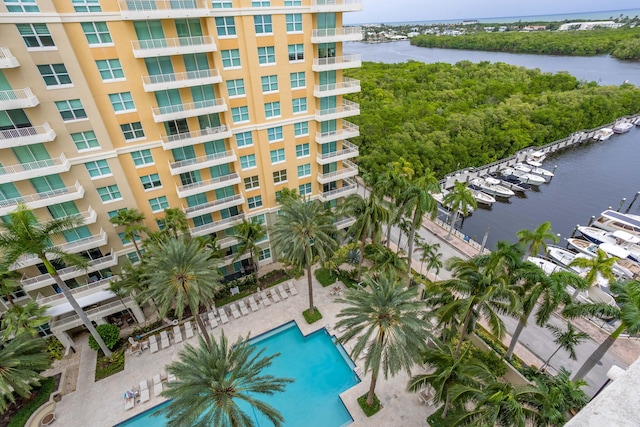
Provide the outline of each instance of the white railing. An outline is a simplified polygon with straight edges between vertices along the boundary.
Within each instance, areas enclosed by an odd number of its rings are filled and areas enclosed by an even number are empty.
[[[194,158],[180,161],[172,163],[170,161],[169,165],[170,169],[177,169],[201,163],[228,158],[232,158],[235,157],[234,152],[231,150],[223,152],[210,154],[205,156],[201,156]]]
[[[349,137],[359,136],[359,126],[345,120],[342,120],[342,127],[341,129],[324,132],[316,132],[316,140],[319,142],[326,140],[329,142],[334,140],[345,139]]]
[[[221,81],[221,77],[218,69],[210,69],[206,70],[200,70],[177,73],[164,74],[147,76],[142,76],[143,84],[144,86],[163,85],[169,85],[173,83],[178,84],[183,84],[180,86],[186,86],[190,84],[197,84],[199,80],[215,79]]]
[[[200,115],[205,114],[200,110],[215,109],[221,111],[227,110],[224,98],[219,98],[217,99],[213,99],[181,104],[177,105],[172,105],[160,107],[152,107],[152,112],[156,119],[163,116],[178,115],[182,118],[194,115]]]
[[[215,41],[212,36],[194,36],[190,37],[168,38],[161,39],[135,40],[131,42],[134,51],[169,51],[169,54],[176,54],[191,51],[184,48],[204,47],[209,46],[209,49],[214,50],[216,49]]]
[[[238,179],[240,178],[236,172],[214,178],[206,180],[180,186],[176,186],[179,193],[185,192],[191,190],[198,189],[204,187],[222,183]]]
[[[318,161],[325,160],[330,160],[334,158],[351,155],[356,156],[358,155],[359,151],[358,147],[346,140],[342,142],[343,149],[339,151],[326,153],[322,154],[318,154],[317,159]]]
[[[72,186],[40,193],[33,194],[11,199],[0,200],[0,208],[4,208],[14,206],[21,202],[28,204],[34,202],[53,199],[53,198],[77,192],[83,192],[84,189],[77,180],[73,187]]]
[[[121,11],[138,12],[146,12],[159,10],[172,11],[208,9],[205,0],[120,0],[118,3]]]
[[[352,176],[355,174],[356,176],[358,172],[358,168],[356,164],[348,160],[342,160],[343,166],[341,169],[332,172],[326,173],[318,173],[318,180],[329,181],[333,181],[341,176],[348,175]]]
[[[321,11],[326,10],[330,11],[349,10],[347,11],[361,10],[363,7],[363,0],[311,0],[311,5],[312,11],[316,10]]]
[[[43,125],[39,126],[27,127],[4,130],[0,130],[0,140],[8,140],[20,138],[25,138],[32,137],[41,136],[43,140],[42,142],[49,140],[53,140],[55,137],[55,133],[48,123],[44,123]]]
[[[361,40],[363,36],[362,27],[346,27],[342,28],[312,29],[312,42],[316,41],[320,41],[323,39],[346,40]]]
[[[99,318],[104,318],[113,313],[123,310],[123,305],[128,306],[136,302],[130,297],[121,300],[117,300],[107,304],[102,304],[95,308],[87,310],[85,310],[85,314],[92,320],[96,320]],[[51,330],[67,330],[74,327],[79,326],[81,322],[77,314],[73,314],[59,319],[50,321],[50,326]],[[115,293],[112,298],[116,298]]]
[[[109,287],[110,282],[119,280],[119,276],[116,275],[108,278],[104,278],[98,281],[89,283],[76,288],[71,289],[72,294],[76,295],[87,291],[94,290],[102,290]],[[37,298],[36,301],[40,306],[48,305],[49,306],[56,302],[66,302],[66,297],[61,293],[50,296]]]
[[[332,198],[338,198],[341,194],[357,190],[357,184],[355,181],[348,179],[343,179],[343,186],[340,188],[320,193],[321,198],[326,200]]]
[[[227,197],[210,202],[193,206],[187,207],[183,207],[183,211],[188,215],[202,210],[210,208],[214,208],[221,205],[233,202],[240,202],[244,197],[240,194],[235,194],[235,195]]]
[[[352,217],[348,217],[337,221],[334,223],[335,227],[339,230],[350,226],[354,223],[355,223],[356,219]]]
[[[344,77],[342,82],[333,83],[321,85],[315,85],[314,90],[316,92],[320,92],[339,91],[355,89],[360,90],[360,81],[352,78]]]
[[[62,251],[68,253],[75,253],[79,252],[95,247],[104,246],[107,242],[107,233],[101,228],[98,234],[83,238],[70,242],[65,243],[57,246]]]
[[[313,66],[318,67],[326,67],[345,68],[349,66],[359,67],[361,63],[361,55],[357,54],[345,54],[345,55],[336,57],[316,58],[313,59]]]
[[[79,276],[79,275],[99,270],[116,264],[118,259],[116,252],[112,250],[110,254],[100,258],[94,259],[89,261],[86,270],[73,266],[57,270],[58,275],[64,280]],[[42,286],[55,283],[53,278],[50,274],[47,273],[36,276],[20,280],[24,290],[28,292],[36,289]]]
[[[9,90],[4,90],[0,91],[0,108],[5,104],[14,105],[27,107],[28,106],[34,106],[39,103],[38,99],[29,87],[28,88]]]
[[[32,162],[6,166],[0,166],[0,176],[4,175],[8,175],[40,170],[44,168],[48,168],[70,164],[63,153],[60,157],[56,158],[36,161]]]
[[[0,68],[14,68],[19,66],[19,63],[16,57],[11,53],[10,49],[4,47],[0,47]]]
[[[220,134],[229,132],[225,124],[221,126],[176,134],[175,135],[161,136],[161,140],[163,144],[168,145],[176,143],[193,139],[195,140],[200,139],[204,139],[208,140],[212,136],[216,136]],[[198,143],[199,141],[193,142]]]
[[[191,228],[190,229],[190,234],[193,236],[197,236],[206,234],[212,232],[217,231],[228,228],[239,223],[243,221],[245,217],[245,215],[241,213],[241,214],[220,220],[221,221],[216,221]]]
[[[316,118],[321,120],[327,116],[339,115],[344,114],[351,115],[355,115],[359,114],[360,109],[359,104],[345,99],[342,100],[342,105],[338,107],[330,108],[316,111]]]

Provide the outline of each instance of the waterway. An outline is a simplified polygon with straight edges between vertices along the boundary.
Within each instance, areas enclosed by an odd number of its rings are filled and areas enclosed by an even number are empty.
[[[624,210],[640,188],[640,128],[634,128],[627,134],[615,135],[605,142],[583,144],[552,155],[544,163],[545,168],[552,169],[557,165],[556,174],[551,183],[541,185],[537,191],[528,191],[525,198],[512,197],[509,203],[495,203],[491,210],[479,209],[457,226],[467,235],[480,243],[489,227],[487,247],[492,249],[498,240],[515,241],[517,231],[523,229],[534,229],[543,222],[550,221],[554,232],[560,234],[562,239],[569,237],[577,224],[586,225],[592,215],[597,215],[610,206],[616,209],[622,198],[628,198]],[[546,72],[566,71],[582,80],[618,85],[626,80],[640,87],[640,62],[619,61],[608,56],[586,57],[563,57],[442,49],[432,49],[413,47],[406,41],[380,44],[350,43],[344,51],[361,54],[363,61],[394,63],[414,60],[428,63],[439,62],[456,63],[462,60],[500,62],[540,69]],[[640,214],[640,199],[630,212]]]

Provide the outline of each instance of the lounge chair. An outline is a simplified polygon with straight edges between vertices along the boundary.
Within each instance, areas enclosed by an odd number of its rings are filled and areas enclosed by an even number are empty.
[[[242,315],[245,316],[249,314],[249,311],[244,302],[245,301],[240,301],[237,303],[239,308]]]
[[[161,348],[164,349],[169,347],[170,345],[169,339],[168,335],[166,331],[162,331],[160,334],[161,342]]]
[[[158,351],[158,344],[155,335],[151,335],[149,338],[149,342],[150,350],[151,353],[154,353]]]
[[[163,390],[163,387],[162,382],[159,374],[153,376],[154,390],[154,395],[158,397]]]
[[[363,379],[364,375],[364,373],[360,367],[356,366],[354,369],[354,371],[359,378],[362,379]]]
[[[124,409],[127,410],[133,409],[135,405],[135,397],[132,396],[130,397],[125,396],[125,398]]]
[[[148,382],[149,381],[145,380],[140,382],[140,403],[144,403],[150,400],[150,395],[148,387]]]
[[[167,379],[168,382],[175,382],[177,380],[175,376],[176,375],[170,374],[168,374]]]
[[[278,297],[278,296],[275,289],[272,288],[270,292],[270,295],[274,302],[275,303],[281,302],[280,301],[280,297]]]
[[[227,324],[229,321],[226,311],[222,308],[219,308],[218,311],[219,316],[222,324]]]
[[[298,293],[295,284],[291,281],[287,283],[287,287],[292,296],[296,296]]]
[[[174,339],[175,343],[178,343],[182,342],[183,339],[180,327],[181,326],[178,325],[174,326],[173,331]]]
[[[234,318],[235,319],[239,319],[241,316],[236,306],[233,303],[229,305],[231,313]]]
[[[218,322],[213,311],[208,313],[208,317],[211,328],[214,329],[218,326]]]
[[[185,323],[185,334],[187,339],[192,338],[193,338],[194,334],[194,333],[191,322],[190,321]]]
[[[256,301],[253,296],[249,296],[248,299],[249,304],[253,312],[258,311],[260,307]]]
[[[271,303],[268,297],[267,296],[265,291],[261,291],[259,294],[261,301],[265,307],[267,307],[271,305]]]
[[[287,299],[288,297],[288,295],[284,289],[282,285],[278,285],[277,288],[277,290],[279,294],[282,299]]]
[[[418,396],[418,399],[421,404],[428,405],[430,406],[434,404],[434,397],[432,393],[426,390],[421,390]]]

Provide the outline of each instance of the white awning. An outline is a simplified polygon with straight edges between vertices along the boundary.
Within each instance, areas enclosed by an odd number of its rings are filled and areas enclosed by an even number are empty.
[[[114,293],[108,290],[102,290],[76,299],[80,307],[84,308],[91,305],[99,303],[103,301],[111,299],[115,297]],[[46,310],[45,315],[53,317],[72,312],[74,311],[69,302],[64,302],[64,303],[51,307]]]

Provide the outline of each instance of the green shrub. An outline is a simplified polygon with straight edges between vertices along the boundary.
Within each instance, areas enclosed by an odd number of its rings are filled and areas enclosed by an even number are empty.
[[[429,426],[434,427],[450,427],[454,424],[453,420],[457,417],[457,413],[452,409],[448,412],[446,419],[442,419],[442,415],[444,408],[444,404],[437,409],[434,413],[427,417],[427,422]]]
[[[504,344],[485,329],[483,327],[478,325],[476,330],[476,334],[495,351],[498,355],[502,356],[506,354],[507,348]],[[510,360],[505,361],[510,364],[517,370],[524,375],[525,373],[526,363],[515,354],[513,354]]]
[[[54,389],[55,385],[55,379],[50,377],[41,380],[41,386],[33,392],[37,393],[34,399],[27,404],[14,415],[6,427],[20,427],[25,426],[28,419],[38,408],[48,401],[50,396]]]
[[[62,344],[55,336],[51,336],[46,339],[47,345],[47,351],[50,356],[54,360],[61,360],[63,357],[64,346]]]
[[[303,311],[303,315],[308,324],[311,324],[321,319],[322,319],[322,315],[317,308],[318,307],[314,307],[314,313],[310,315],[309,309]]]
[[[382,407],[379,400],[374,393],[373,403],[371,406],[367,405],[367,400],[368,392],[357,399],[358,403],[367,417],[370,417],[380,411]]]
[[[111,359],[105,357],[100,350],[97,355],[96,365],[95,382],[117,373],[123,371],[125,366],[125,360],[124,353],[125,349],[121,349],[112,353]]]
[[[324,287],[330,286],[336,282],[337,277],[330,272],[327,268],[322,267],[317,269],[316,269],[314,273],[316,278],[320,284]]]
[[[473,348],[471,352],[471,357],[476,358],[485,364],[493,374],[497,377],[501,377],[507,373],[508,369],[506,365],[504,360],[492,352],[484,351],[474,348]]]
[[[103,340],[105,344],[108,349],[113,349],[119,341],[120,337],[120,332],[119,328],[115,325],[111,324],[101,324],[96,327],[96,330]],[[89,339],[89,347],[97,352],[100,348],[96,340],[90,334]]]

